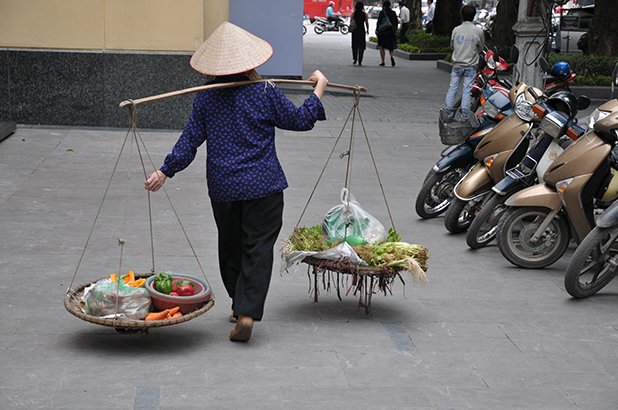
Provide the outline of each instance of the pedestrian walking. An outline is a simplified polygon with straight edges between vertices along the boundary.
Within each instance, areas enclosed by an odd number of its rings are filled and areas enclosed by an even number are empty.
[[[218,257],[222,281],[232,302],[231,321],[236,323],[229,336],[232,341],[247,342],[251,336],[254,321],[261,321],[273,267],[273,248],[281,228],[284,202],[283,191],[288,184],[275,150],[275,128],[299,131],[312,129],[316,121],[326,119],[321,98],[329,80],[319,71],[314,71],[308,79],[316,83],[314,92],[297,108],[274,84],[263,82],[238,87],[204,90],[197,94],[187,125],[161,167],[148,177],[144,185],[147,190],[155,192],[170,178],[191,164],[199,147],[206,141],[206,172],[208,192],[218,232]],[[230,23],[224,21],[191,57],[191,65],[196,71],[214,78],[213,84],[260,79],[259,75],[255,70],[271,57],[273,50],[269,43]]]
[[[432,33],[433,29],[433,22],[435,10],[435,4],[433,0],[427,0],[428,7],[425,25],[425,29],[427,33]]]
[[[406,6],[406,2],[400,2],[400,11],[399,16],[400,24],[400,43],[407,43],[408,39],[407,38],[407,33],[409,28],[410,18],[410,14],[409,10]]]
[[[398,18],[395,12],[391,8],[391,4],[388,0],[383,2],[383,7],[378,16],[376,28],[376,32],[381,61],[380,66],[385,66],[385,50],[389,50],[391,64],[394,68],[395,65],[395,61],[393,57],[393,51],[396,47],[396,32],[398,24]]]
[[[366,46],[366,35],[369,30],[369,26],[367,13],[364,10],[364,4],[362,1],[358,1],[355,5],[354,11],[351,17],[350,27],[352,31],[351,42],[353,61],[353,65],[358,62],[358,66],[362,66],[363,57]]]
[[[483,30],[472,22],[476,13],[476,8],[469,4],[462,7],[461,14],[463,20],[462,24],[454,28],[451,36],[452,60],[452,70],[450,83],[445,102],[445,111],[447,118],[447,122],[454,119],[456,111],[455,106],[456,96],[462,81],[463,85],[461,104],[461,118],[462,122],[467,122],[470,116],[471,100],[471,90],[477,70],[479,59],[479,55],[484,47],[484,37]]]

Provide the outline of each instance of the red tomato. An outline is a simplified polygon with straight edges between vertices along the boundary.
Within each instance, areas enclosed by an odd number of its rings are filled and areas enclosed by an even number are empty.
[[[195,289],[193,285],[189,284],[182,284],[184,285],[179,286],[176,291],[179,296],[190,296],[195,294]]]

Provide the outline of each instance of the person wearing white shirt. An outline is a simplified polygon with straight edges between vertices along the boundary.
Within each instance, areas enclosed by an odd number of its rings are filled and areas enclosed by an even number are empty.
[[[400,30],[400,43],[407,43],[407,37],[406,35],[409,27],[410,19],[410,14],[409,10],[406,6],[406,2],[400,2],[400,11],[399,18],[401,23]]]
[[[427,33],[431,33],[432,31],[433,25],[433,21],[435,10],[435,4],[433,0],[427,0],[428,4],[427,16],[425,28]]]

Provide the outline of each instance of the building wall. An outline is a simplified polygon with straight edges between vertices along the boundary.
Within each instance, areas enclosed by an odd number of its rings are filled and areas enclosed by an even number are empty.
[[[273,0],[243,1],[243,7],[231,7],[237,0],[0,0],[0,121],[14,121],[20,124],[72,125],[126,127],[129,121],[126,109],[117,107],[122,100],[139,98],[203,84],[207,79],[190,68],[189,59],[194,50],[224,21],[229,20],[270,41],[277,51],[271,60],[273,70],[260,70],[266,76],[281,75],[291,77],[302,75],[302,6],[300,0],[286,1],[284,6]],[[138,110],[138,125],[143,128],[182,128],[190,111],[193,94],[140,106]],[[290,37],[294,39],[294,50],[286,48]],[[263,29],[267,26],[281,26],[280,30]],[[295,27],[299,37],[289,34]],[[288,20],[299,18],[292,23]]]
[[[207,79],[190,69],[189,62],[191,54],[218,25],[229,18],[229,0],[0,0],[0,104],[0,121],[14,121],[21,124],[73,125],[127,127],[128,121],[127,110],[117,105],[125,99],[138,98],[202,84]],[[182,128],[190,111],[192,96],[186,96],[151,104],[138,108],[138,126],[146,128]]]
[[[106,50],[165,51],[190,52],[196,49],[212,28],[228,18],[228,0],[46,0],[0,0],[0,47],[14,48]]]
[[[302,32],[303,4],[302,0],[233,0],[230,4],[230,22],[242,27],[261,38],[270,42],[274,51],[273,56],[268,62],[258,69],[261,74],[273,77],[302,77],[302,68],[303,60],[302,47],[303,37]],[[274,20],[278,23],[273,24]]]

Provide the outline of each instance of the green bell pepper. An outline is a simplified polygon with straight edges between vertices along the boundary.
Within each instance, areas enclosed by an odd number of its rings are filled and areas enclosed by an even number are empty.
[[[173,290],[172,279],[170,275],[161,272],[155,276],[154,282],[154,286],[156,290],[162,293],[169,295]]]

